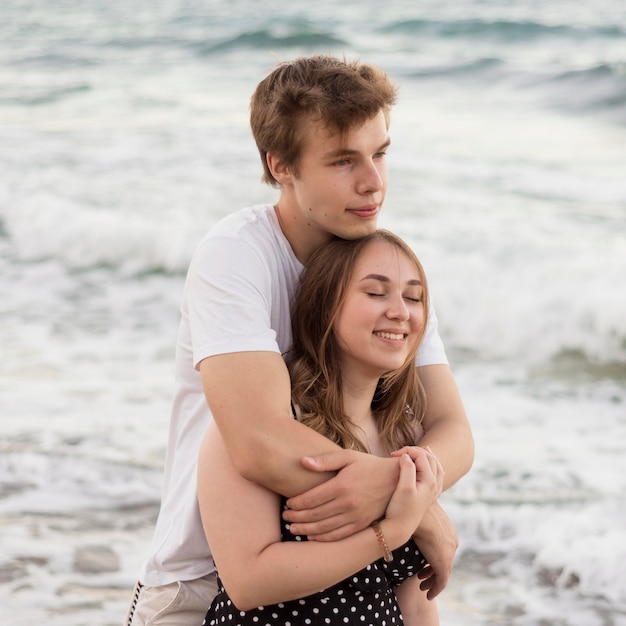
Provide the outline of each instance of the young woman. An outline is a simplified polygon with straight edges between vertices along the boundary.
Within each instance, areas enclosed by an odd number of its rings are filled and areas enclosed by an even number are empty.
[[[413,362],[427,322],[428,294],[424,272],[413,252],[401,239],[386,231],[377,231],[359,240],[333,240],[314,254],[304,272],[292,311],[293,347],[288,357],[292,386],[292,412],[296,418],[345,448],[398,458],[398,482],[383,519],[364,530],[336,542],[315,542],[291,534],[279,511],[285,508],[285,498],[241,477],[235,469],[216,426],[212,424],[201,446],[198,476],[198,495],[203,524],[219,574],[219,591],[207,614],[206,625],[242,625],[401,624],[432,626],[438,624],[436,604],[426,598],[416,574],[427,564],[412,538],[425,512],[441,493],[444,472],[432,452],[417,447],[425,401]]]

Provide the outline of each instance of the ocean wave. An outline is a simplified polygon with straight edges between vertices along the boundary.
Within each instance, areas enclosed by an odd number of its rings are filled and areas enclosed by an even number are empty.
[[[601,63],[591,67],[563,72],[550,78],[550,82],[553,88],[552,94],[562,96],[560,100],[561,104],[580,110],[613,110],[626,109],[626,62],[619,63]]]
[[[180,274],[186,271],[190,256],[197,239],[196,227],[191,220],[176,216],[156,221],[149,216],[134,215],[129,216],[120,211],[80,207],[68,202],[50,202],[43,211],[38,203],[8,212],[4,222],[11,244],[17,259],[23,262],[39,262],[54,258],[70,269],[81,271],[105,267],[113,269],[124,275],[143,275],[162,272]]]
[[[547,381],[567,381],[576,385],[610,380],[621,382],[626,380],[626,350],[622,360],[607,358],[603,358],[592,352],[586,352],[582,349],[564,349],[554,355],[549,362],[540,367],[532,370],[532,378]],[[626,346],[626,334],[620,341],[616,341],[616,345]]]
[[[153,502],[161,477],[160,469],[89,457],[84,452],[81,445],[69,446],[69,452],[65,453],[61,444],[52,452],[39,449],[31,443],[26,450],[20,450],[20,443],[3,450],[0,467],[3,477],[0,493],[0,510],[4,516],[24,511],[33,512],[69,512],[91,507],[98,508],[121,508],[125,506],[135,506]]]
[[[556,37],[577,39],[594,37],[616,39],[626,36],[626,30],[622,27],[617,25],[605,26],[575,26],[559,24],[555,25],[532,21],[490,20],[486,19],[446,20],[410,19],[394,22],[380,29],[384,34],[413,34],[428,35],[444,38],[490,38],[509,41],[521,41],[532,40],[543,37]]]
[[[20,68],[36,67],[64,69],[69,68],[91,67],[102,64],[102,59],[97,58],[93,51],[83,49],[79,51],[74,50],[68,47],[63,51],[60,46],[54,51],[50,51],[34,54],[24,53],[13,58],[10,64]]]
[[[475,59],[463,59],[410,69],[404,73],[403,77],[418,81],[455,79],[463,81],[467,84],[488,84],[492,86],[499,83],[505,85],[514,92],[523,92],[525,96],[532,94],[548,106],[566,111],[585,113],[598,113],[618,123],[626,123],[626,62],[597,62],[586,67],[571,69],[539,67],[521,69],[509,61],[494,57],[480,57]]]
[[[185,38],[157,34],[152,35],[127,37],[117,37],[104,40],[100,45],[101,48],[107,48],[125,50],[130,50],[150,48],[183,48],[189,44],[189,40]]]
[[[500,311],[498,316],[468,309],[454,310],[456,302],[438,296],[437,307],[443,319],[442,330],[452,361],[469,365],[477,359],[502,364],[517,360],[526,364],[526,372],[533,380],[577,385],[595,384],[601,381],[612,381],[622,384],[626,381],[626,324],[623,307],[616,296],[597,294],[588,302],[575,301],[570,295],[576,291],[575,279],[551,286],[553,293],[534,292],[536,310],[541,310],[541,315],[534,314],[526,308],[515,304],[515,294],[502,291],[499,297],[493,296],[490,306]],[[491,294],[481,294],[481,298],[488,299]],[[503,302],[512,302],[509,307]]]
[[[618,530],[620,517],[624,511],[624,502],[619,500],[616,504],[604,502],[555,506],[548,504],[486,507],[477,503],[459,510],[449,507],[461,535],[465,541],[458,554],[457,571],[471,571],[478,582],[483,575],[487,578],[484,582],[486,588],[493,584],[494,577],[505,572],[523,588],[530,576],[551,595],[556,589],[571,595],[570,602],[593,599],[605,611],[625,606],[626,596],[619,574],[625,550],[622,533]],[[559,623],[555,621],[542,620],[536,623]],[[516,602],[512,596],[507,602]],[[583,623],[601,623],[591,620]],[[522,598],[516,599],[523,606]],[[511,623],[505,620],[497,623]]]
[[[423,78],[443,78],[456,77],[475,78],[483,79],[488,76],[492,77],[498,74],[505,75],[507,70],[504,62],[500,59],[493,57],[485,57],[483,58],[472,59],[462,62],[447,63],[434,66],[428,66],[414,69],[404,74],[405,77],[418,79]]]
[[[43,86],[15,86],[16,93],[0,96],[0,106],[5,105],[13,105],[36,106],[49,104],[77,95],[86,93],[92,90],[92,85],[85,83],[80,83],[73,85],[55,87]]]
[[[261,49],[276,48],[280,49],[296,47],[301,48],[314,48],[322,50],[328,47],[346,45],[345,41],[331,34],[307,29],[301,30],[295,30],[287,34],[279,35],[267,29],[248,31],[217,43],[204,43],[196,45],[201,54],[211,54],[240,49]]]

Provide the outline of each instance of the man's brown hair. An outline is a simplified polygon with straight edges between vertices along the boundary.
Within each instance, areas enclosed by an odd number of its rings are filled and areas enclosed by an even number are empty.
[[[321,123],[331,132],[341,135],[373,118],[382,110],[389,125],[389,112],[396,100],[397,89],[384,71],[373,66],[354,61],[342,60],[331,56],[315,55],[296,59],[290,62],[280,63],[257,87],[251,98],[250,117],[252,132],[260,154],[264,170],[262,181],[275,187],[279,185],[269,170],[266,157],[269,151],[275,153],[297,175],[298,162],[310,123]]]

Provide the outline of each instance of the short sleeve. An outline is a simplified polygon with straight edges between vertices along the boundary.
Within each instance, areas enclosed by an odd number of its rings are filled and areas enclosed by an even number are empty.
[[[417,367],[429,365],[442,364],[448,365],[448,361],[443,342],[438,331],[438,319],[434,307],[431,301],[429,309],[428,323],[426,331],[416,357],[416,363]]]
[[[271,271],[264,259],[247,240],[234,236],[214,236],[205,240],[197,250],[191,262],[185,289],[185,299],[190,328],[194,365],[197,369],[200,360],[218,354],[247,351],[267,351],[280,352],[276,339],[276,333],[271,327]]]

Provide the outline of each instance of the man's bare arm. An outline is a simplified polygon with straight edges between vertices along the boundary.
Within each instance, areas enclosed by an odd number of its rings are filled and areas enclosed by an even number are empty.
[[[336,537],[345,536],[362,528],[383,514],[397,483],[398,473],[397,462],[342,449],[322,435],[303,425],[293,418],[290,401],[291,390],[288,372],[282,357],[274,352],[242,352],[209,357],[201,362],[200,367],[206,398],[236,468],[242,476],[288,497],[300,494],[334,477],[325,492],[323,504],[314,514],[316,520],[326,520],[327,527],[336,530]],[[302,457],[326,455],[335,452],[335,465],[328,471],[312,471],[301,464]]]
[[[293,417],[290,404],[291,391],[288,371],[281,356],[272,352],[240,352],[213,356],[205,359],[199,364],[203,386],[208,403],[236,468],[242,476],[287,496],[294,495],[325,481],[335,473],[313,473],[306,470],[300,462],[301,456],[322,453],[340,449],[326,438],[299,423]]]
[[[472,465],[474,457],[474,440],[466,413],[454,378],[448,365],[429,365],[418,368],[418,374],[426,393],[426,414],[422,423],[425,433],[418,443],[422,447],[430,447],[445,469],[444,490],[449,488],[467,473]]]

